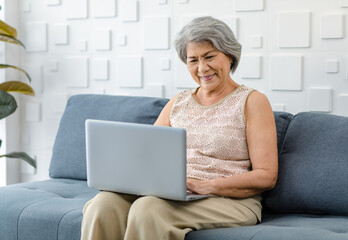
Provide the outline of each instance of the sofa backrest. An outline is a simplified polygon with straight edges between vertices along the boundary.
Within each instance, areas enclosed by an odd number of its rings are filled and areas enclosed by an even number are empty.
[[[267,207],[276,212],[285,213],[314,213],[325,214],[348,215],[348,118],[324,113],[300,113],[294,116],[287,130],[279,155],[279,172],[278,181],[274,189],[268,192],[264,196],[264,200]]]
[[[87,94],[85,95],[75,95],[70,98],[68,102],[64,113],[61,120],[54,144],[52,157],[49,172],[50,178],[65,178],[86,180],[86,163],[85,140],[85,119],[95,119],[117,121],[151,124],[155,122],[162,109],[168,101],[167,99],[144,97],[116,96],[104,95]]]

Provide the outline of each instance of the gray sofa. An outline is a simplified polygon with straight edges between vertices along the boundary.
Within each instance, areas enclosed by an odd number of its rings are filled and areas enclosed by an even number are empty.
[[[306,240],[348,240],[348,118],[320,113],[301,113],[293,115],[283,112],[275,112],[278,139],[279,161],[279,176],[277,186],[271,191],[264,193],[262,223],[254,226],[195,231],[186,235],[186,240],[214,240],[244,240],[248,239],[277,240],[287,239]],[[17,184],[0,188],[0,239],[9,240],[78,240],[80,236],[80,229],[83,205],[99,191],[86,187],[86,176],[84,123],[87,118],[153,124],[161,110],[168,100],[156,98],[97,95],[77,95],[70,98],[60,124],[56,138],[49,172],[51,179],[43,181]]]

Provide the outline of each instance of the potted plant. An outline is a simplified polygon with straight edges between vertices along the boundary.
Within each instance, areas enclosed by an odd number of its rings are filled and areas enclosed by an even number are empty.
[[[6,81],[0,84],[0,120],[8,116],[14,112],[17,108],[17,103],[14,97],[9,92],[17,92],[23,94],[30,95],[34,96],[34,91],[29,85],[19,81]],[[0,41],[6,42],[14,44],[21,46],[25,49],[24,44],[17,39],[17,33],[16,29],[10,26],[4,22],[0,20]],[[0,158],[4,157],[21,159],[25,161],[35,168],[36,168],[36,160],[32,159],[29,155],[23,152],[12,152],[4,155],[0,155]],[[19,71],[25,74],[30,83],[31,79],[28,73],[22,69],[12,65],[4,64],[0,64],[0,68],[11,68]],[[0,148],[2,142],[0,138]]]

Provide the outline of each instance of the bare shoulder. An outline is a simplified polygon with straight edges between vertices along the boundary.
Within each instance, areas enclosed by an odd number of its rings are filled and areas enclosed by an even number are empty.
[[[170,121],[170,114],[173,106],[177,97],[177,95],[175,95],[175,96],[171,98],[169,102],[165,105],[156,121],[154,125],[165,126],[171,126]]]
[[[246,120],[250,120],[254,118],[259,118],[269,117],[273,117],[273,112],[268,99],[264,94],[258,91],[252,91],[247,99],[245,106],[245,114]]]

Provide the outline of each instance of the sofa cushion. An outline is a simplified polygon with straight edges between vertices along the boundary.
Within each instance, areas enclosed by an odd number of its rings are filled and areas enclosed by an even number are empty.
[[[286,132],[291,121],[293,117],[293,115],[289,113],[285,112],[279,112],[275,111],[274,114],[276,126],[277,134],[277,139],[278,155],[280,154],[284,139]]]
[[[65,178],[86,180],[86,163],[85,140],[85,119],[95,119],[150,124],[154,123],[162,109],[168,101],[167,99],[144,97],[115,96],[87,94],[85,95],[76,95],[71,97],[68,102],[64,113],[60,122],[60,125],[55,140],[49,173],[51,178]]]
[[[265,216],[261,224],[251,226],[232,228],[225,228],[206,230],[194,231],[187,234],[184,240],[264,240],[290,240],[288,239],[297,240],[344,240],[348,239],[348,233],[347,229],[348,223],[348,218],[341,216],[318,215],[304,214],[278,214],[271,216]]]
[[[54,179],[43,181],[11,185],[0,189],[0,238],[8,240],[27,239],[44,240],[57,239],[76,240],[80,239],[80,232],[82,217],[82,211],[84,206],[87,201],[96,195],[99,191],[88,188],[85,181],[65,179]]]
[[[279,172],[278,181],[274,189],[266,194],[264,199],[267,206],[272,210],[278,212],[289,212],[293,213],[298,212],[345,215],[348,215],[348,128],[348,118],[322,113],[307,113],[309,112],[295,115],[288,128],[279,157]]]

